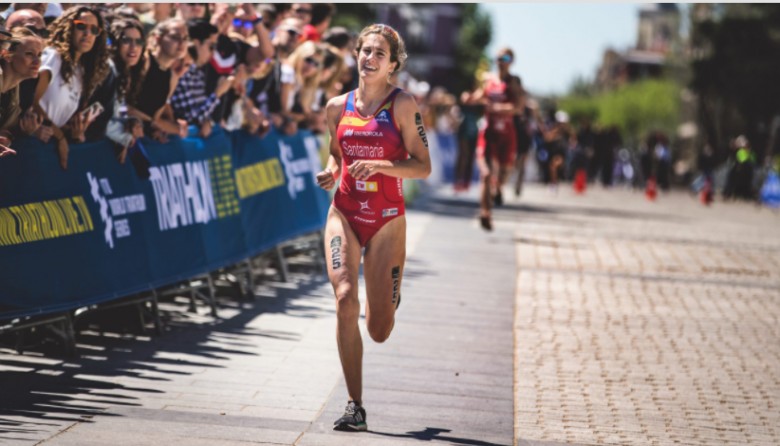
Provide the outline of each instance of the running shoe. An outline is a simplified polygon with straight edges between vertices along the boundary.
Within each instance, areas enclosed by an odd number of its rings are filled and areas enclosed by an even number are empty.
[[[334,430],[341,431],[366,431],[367,429],[365,409],[354,401],[349,401],[345,409],[344,415],[334,422]]]
[[[503,198],[501,190],[499,189],[495,195],[494,198],[494,205],[495,207],[499,207],[503,206]]]
[[[480,224],[483,229],[487,231],[492,231],[493,227],[492,226],[491,216],[480,216]]]

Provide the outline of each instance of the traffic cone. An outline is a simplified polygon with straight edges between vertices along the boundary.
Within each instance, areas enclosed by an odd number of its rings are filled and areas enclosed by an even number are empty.
[[[578,169],[575,174],[575,177],[573,186],[575,193],[580,194],[584,194],[586,189],[587,177],[585,169]]]
[[[703,187],[700,194],[700,199],[702,204],[708,206],[713,202],[712,182],[710,179],[706,179]]]
[[[647,199],[651,201],[655,201],[657,194],[656,182],[655,177],[652,176],[647,179],[646,184],[645,194]]]

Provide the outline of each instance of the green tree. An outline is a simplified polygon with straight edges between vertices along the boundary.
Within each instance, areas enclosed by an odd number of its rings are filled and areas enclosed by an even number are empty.
[[[454,92],[458,94],[463,91],[473,88],[475,76],[481,65],[486,63],[490,60],[485,54],[485,50],[492,38],[492,26],[490,16],[479,8],[478,4],[466,3],[462,5],[462,22],[455,55],[456,64],[453,75]]]
[[[722,151],[730,139],[741,133],[746,133],[756,149],[762,150],[767,136],[767,130],[773,117],[780,114],[780,42],[780,4],[730,4],[722,6],[722,14],[711,14],[706,18],[695,17],[692,26],[692,42],[695,58],[692,64],[692,76],[691,87],[698,95],[699,123],[704,138]]]
[[[680,87],[672,80],[646,80],[624,85],[616,90],[589,97],[577,95],[570,95],[559,100],[559,108],[567,112],[575,123],[583,117],[589,118],[599,125],[608,126],[617,126],[630,143],[635,145],[652,130],[658,129],[672,135],[679,122],[680,98]]]

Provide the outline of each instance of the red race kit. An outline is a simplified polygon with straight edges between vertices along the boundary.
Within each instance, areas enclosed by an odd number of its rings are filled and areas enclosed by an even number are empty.
[[[335,208],[344,216],[363,247],[388,221],[405,214],[402,179],[377,173],[365,180],[357,180],[348,173],[347,167],[357,160],[405,160],[409,156],[404,146],[402,138],[393,116],[394,100],[400,89],[396,88],[388,96],[373,116],[365,117],[359,114],[355,106],[355,90],[349,93],[337,127],[337,138],[342,154],[341,181],[333,201]]]
[[[489,160],[497,160],[501,166],[510,166],[514,164],[516,152],[516,131],[513,119],[513,115],[492,113],[487,112],[485,116],[487,124],[485,128],[481,129],[478,135],[477,146],[477,157]],[[513,103],[512,99],[509,94],[507,82],[496,77],[492,77],[485,83],[484,92],[490,103]]]

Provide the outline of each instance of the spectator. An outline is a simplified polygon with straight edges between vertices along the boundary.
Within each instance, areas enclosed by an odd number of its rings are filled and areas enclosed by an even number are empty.
[[[197,125],[200,129],[200,135],[205,138],[211,134],[213,124],[210,115],[218,104],[220,99],[231,87],[234,81],[234,77],[221,77],[218,81],[214,92],[206,89],[206,76],[204,68],[211,58],[216,46],[218,28],[203,20],[194,20],[189,22],[188,30],[197,51],[197,58],[180,80],[170,100],[176,117],[185,120],[191,125]]]
[[[114,90],[114,111],[108,124],[106,136],[117,144],[120,148],[118,155],[119,163],[124,163],[128,148],[134,144],[136,139],[143,136],[143,127],[139,119],[129,119],[127,112],[127,104],[134,104],[141,93],[140,89],[145,75],[146,61],[145,47],[146,43],[143,32],[143,26],[139,21],[125,20],[117,20],[111,25],[110,36],[114,43],[111,50],[111,68],[115,77]]]
[[[208,3],[176,3],[177,12],[176,10],[175,18],[179,19],[185,22],[195,19],[203,19],[207,17],[208,7]]]
[[[274,48],[276,58],[280,60],[286,59],[298,47],[303,25],[299,19],[295,18],[288,18],[283,20],[274,32],[274,36],[272,40],[272,44]]]
[[[323,35],[330,26],[332,17],[335,12],[335,5],[331,3],[316,3],[314,4],[310,4],[311,10],[310,22],[304,26],[303,33],[303,39],[318,42],[320,41]]]
[[[282,66],[282,74],[281,101],[283,108],[283,113],[287,118],[299,123],[305,120],[312,111],[316,92],[320,82],[324,57],[324,51],[313,42],[307,41],[300,45],[287,59]],[[293,133],[293,128],[287,130]]]
[[[145,12],[142,12],[137,5],[143,5],[145,4],[131,3],[129,5],[136,8],[137,13],[139,14],[139,18],[144,28],[144,35],[149,35],[156,24],[160,23],[166,20],[174,17],[174,5],[171,3],[155,3],[151,4],[151,9]]]
[[[312,3],[293,3],[291,9],[292,17],[297,18],[302,21],[303,26],[310,24],[312,17]]]
[[[41,39],[31,31],[25,28],[17,28],[13,30],[7,57],[0,59],[0,140],[0,155],[16,153],[8,148],[15,133],[21,132],[25,134],[32,134],[41,123],[41,118],[29,109],[23,114],[23,110],[19,104],[19,86],[22,80],[37,78],[41,62],[43,43]]]
[[[49,32],[47,28],[42,15],[33,9],[22,9],[14,12],[9,15],[6,23],[7,30],[11,31],[15,28],[22,27],[29,29],[43,39],[49,38]],[[35,78],[27,79],[20,84],[19,93],[19,105],[22,110],[27,110],[32,106],[37,82],[37,75]]]
[[[178,19],[168,19],[155,27],[148,38],[147,47],[147,61],[146,73],[141,88],[144,94],[139,96],[136,102],[129,107],[128,111],[130,115],[138,117],[145,123],[144,133],[159,141],[167,141],[167,133],[184,137],[188,134],[186,121],[179,122],[171,116],[165,116],[167,101],[177,85],[179,78],[174,72],[173,68],[184,56],[187,51],[188,35],[186,23]],[[181,66],[182,72],[186,71],[187,66]]]
[[[77,6],[67,10],[51,24],[51,35],[48,42],[50,46],[45,49],[35,94],[35,105],[44,117],[44,123],[51,126],[52,135],[55,139],[62,169],[67,169],[68,143],[62,130],[67,130],[72,140],[79,142],[84,142],[86,128],[91,122],[86,114],[76,112],[87,107],[86,101],[105,78],[109,70],[107,45],[103,18],[97,10],[90,6]],[[44,133],[38,135],[45,143],[50,138]]]
[[[339,81],[342,87],[341,92],[343,94],[356,89],[358,84],[358,70],[353,53],[355,40],[353,35],[346,28],[340,27],[334,27],[325,32],[323,36],[323,41],[339,49],[346,65],[346,69],[342,71],[341,77]]]

